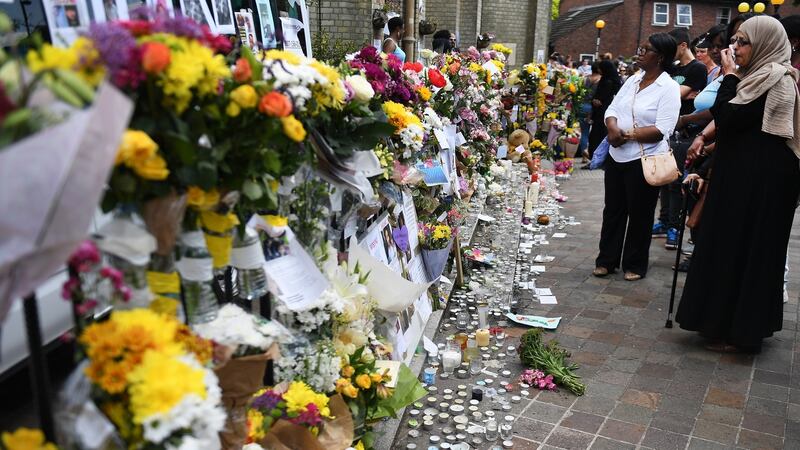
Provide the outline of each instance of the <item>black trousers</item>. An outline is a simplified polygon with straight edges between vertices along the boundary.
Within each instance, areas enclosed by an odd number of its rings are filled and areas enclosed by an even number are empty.
[[[606,268],[610,271],[620,267],[626,272],[632,272],[645,277],[648,267],[650,243],[655,209],[658,198],[658,188],[651,186],[645,181],[640,160],[623,163],[619,163],[609,156],[606,161],[605,178],[605,203],[599,248],[600,252],[596,260],[596,266]]]
[[[660,188],[660,194],[661,206],[658,220],[669,228],[680,229],[680,216],[683,205],[683,196],[682,189],[683,175],[673,182]],[[692,142],[694,136],[690,137],[683,137],[675,139],[670,139],[670,147],[672,148],[678,169],[682,174],[684,173],[685,161],[688,153],[688,149]]]

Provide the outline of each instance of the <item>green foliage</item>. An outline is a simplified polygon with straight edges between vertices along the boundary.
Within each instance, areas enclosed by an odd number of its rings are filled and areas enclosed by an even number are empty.
[[[552,0],[551,7],[551,16],[552,20],[557,20],[560,14],[560,0]]]
[[[569,352],[559,347],[555,340],[545,343],[542,338],[543,329],[535,328],[526,332],[521,338],[518,350],[521,362],[527,367],[541,370],[553,376],[555,383],[579,396],[585,394],[585,385],[579,381],[580,377],[573,373],[579,367],[573,363],[567,364],[566,358],[570,356]]]
[[[340,64],[344,60],[346,55],[360,50],[361,46],[356,41],[343,39],[335,38],[328,32],[324,30],[313,33],[312,39],[312,46],[313,56],[318,60],[323,61],[333,66]]]

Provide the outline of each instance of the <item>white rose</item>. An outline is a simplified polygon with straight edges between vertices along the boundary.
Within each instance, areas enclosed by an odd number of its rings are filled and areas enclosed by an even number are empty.
[[[346,76],[346,80],[350,85],[354,92],[354,100],[361,103],[367,103],[374,97],[375,93],[369,82],[364,76],[357,75]]]

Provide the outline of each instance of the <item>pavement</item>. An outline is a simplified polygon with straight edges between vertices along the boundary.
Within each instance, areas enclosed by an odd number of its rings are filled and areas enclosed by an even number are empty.
[[[765,340],[760,355],[720,354],[703,349],[704,341],[695,333],[665,326],[675,252],[663,249],[664,239],[653,239],[648,277],[637,282],[624,282],[621,272],[603,279],[592,277],[601,225],[603,202],[602,171],[576,171],[572,178],[561,183],[561,192],[569,197],[562,212],[564,216],[574,216],[582,225],[568,228],[568,239],[551,239],[548,254],[557,257],[537,279],[537,287],[550,287],[560,303],[550,306],[526,300],[523,292],[515,293],[521,313],[563,317],[560,327],[549,335],[572,352],[572,360],[580,365],[577,372],[587,384],[586,394],[579,398],[565,391],[537,393],[521,407],[515,426],[514,449],[710,449],[800,449],[800,369],[797,339],[797,315],[800,286],[800,231],[793,232],[790,245],[791,271],[789,304],[785,304],[783,330]],[[678,286],[678,298],[686,275],[680,274]],[[510,334],[520,334],[523,330],[511,330]]]

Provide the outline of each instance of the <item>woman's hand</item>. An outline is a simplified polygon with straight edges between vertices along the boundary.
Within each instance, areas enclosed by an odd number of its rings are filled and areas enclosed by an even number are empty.
[[[689,174],[683,182],[684,185],[690,186],[692,182],[697,182],[697,195],[702,194],[705,187],[705,181],[698,174]]]
[[[726,48],[721,51],[721,61],[723,70],[725,74],[734,74],[736,71],[736,66],[733,53],[730,48]]]
[[[625,137],[621,131],[618,127],[615,126],[608,129],[608,137],[607,137],[609,144],[617,148],[623,145],[626,141]]]
[[[592,101],[592,105],[598,108],[603,106],[601,105],[603,105],[601,101],[597,99],[593,99]]]
[[[687,151],[687,155],[688,159],[693,160],[697,159],[700,155],[703,150],[705,145],[704,138],[701,136],[697,136],[693,141]]]

